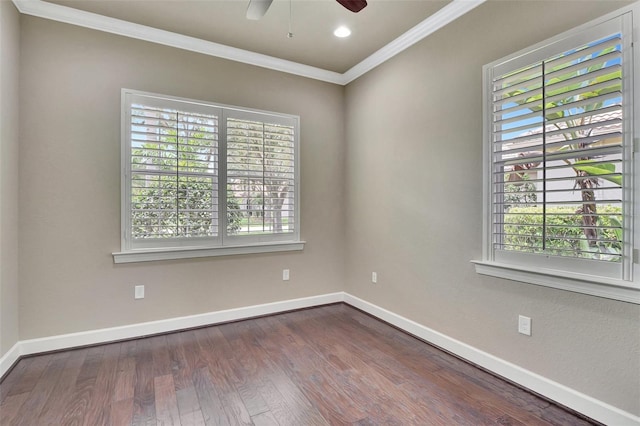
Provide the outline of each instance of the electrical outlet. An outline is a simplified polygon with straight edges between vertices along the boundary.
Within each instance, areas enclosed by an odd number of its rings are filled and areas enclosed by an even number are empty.
[[[143,299],[145,296],[145,290],[144,285],[136,285],[135,287],[134,298],[137,299]]]
[[[372,276],[371,279],[372,283],[377,283],[377,278],[378,280],[377,273],[378,272],[372,272]]]
[[[289,281],[290,279],[290,273],[289,269],[283,269],[283,272],[282,277],[283,281]]]
[[[530,336],[531,336],[531,318],[525,316],[519,315],[518,322],[518,332],[525,335]]]

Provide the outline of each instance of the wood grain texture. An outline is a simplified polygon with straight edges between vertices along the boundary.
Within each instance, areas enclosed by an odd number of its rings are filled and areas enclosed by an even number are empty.
[[[75,385],[86,359],[88,349],[81,349],[79,350],[71,351],[66,363],[64,366],[59,379],[53,388],[51,396],[47,399],[46,403],[42,410],[38,424],[61,424],[63,411],[57,408],[68,405],[73,395],[67,390]]]
[[[156,424],[155,409],[154,379],[153,372],[154,368],[153,359],[153,342],[149,339],[141,339],[138,343],[136,355],[136,375],[134,383],[134,397],[132,425],[152,425]]]
[[[83,424],[87,409],[91,402],[94,396],[94,387],[97,375],[101,365],[103,355],[105,351],[105,346],[99,346],[88,349],[82,366],[74,385],[67,390],[68,396],[67,402],[65,406],[59,405],[56,410],[50,413],[51,418],[57,418],[61,419],[60,424],[69,425],[79,425]]]
[[[155,398],[156,416],[157,424],[164,426],[181,424],[178,407],[176,391],[172,375],[159,376],[154,378],[154,388]]]
[[[0,425],[277,425],[390,424],[407,425],[583,425],[594,424],[344,304],[321,307],[147,338],[32,357],[21,360],[0,385]]]

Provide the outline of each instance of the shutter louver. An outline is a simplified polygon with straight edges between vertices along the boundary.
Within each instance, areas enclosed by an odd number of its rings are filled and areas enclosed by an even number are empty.
[[[218,120],[215,116],[144,105],[132,104],[131,109],[131,121],[130,125],[131,139],[130,147],[131,165],[131,235],[133,239],[186,238],[211,237],[217,235],[218,221],[217,193],[218,189]]]
[[[492,182],[493,187],[492,236],[493,250],[543,254],[621,263],[623,255],[623,132],[622,43],[620,34],[614,34],[569,51],[505,74],[494,76],[492,82]]]
[[[248,119],[226,118],[227,144],[226,153],[227,165],[227,234],[232,235],[248,235],[289,234],[294,233],[297,225],[295,221],[295,126]]]

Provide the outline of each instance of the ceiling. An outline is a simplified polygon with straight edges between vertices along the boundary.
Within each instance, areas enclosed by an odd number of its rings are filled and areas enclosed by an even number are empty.
[[[431,0],[368,0],[368,6],[357,14],[349,11],[333,0],[279,0],[275,0],[263,18],[258,21],[247,20],[245,15],[249,0],[48,0],[47,2],[176,33],[338,73],[344,73],[446,6],[451,1]],[[344,40],[333,36],[333,30],[340,25],[347,25],[352,31],[352,35]],[[294,36],[288,39],[290,5],[292,14],[291,29]]]

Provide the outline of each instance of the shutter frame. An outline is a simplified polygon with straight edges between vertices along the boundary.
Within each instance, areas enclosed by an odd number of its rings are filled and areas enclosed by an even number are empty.
[[[291,115],[235,107],[126,89],[122,89],[122,142],[121,146],[122,168],[122,253],[153,250],[176,250],[202,248],[219,248],[244,246],[259,243],[256,247],[264,247],[264,251],[271,251],[268,244],[300,243],[299,194],[299,117]],[[236,241],[232,238],[225,238],[227,217],[226,210],[226,151],[227,139],[225,121],[227,115],[257,118],[279,124],[289,122],[294,141],[291,147],[282,157],[291,163],[284,173],[293,183],[293,197],[290,208],[295,230],[284,235],[269,236],[257,239],[244,239]],[[136,126],[131,124],[135,116],[136,104],[145,105],[152,109],[171,109],[182,112],[183,118],[178,118],[179,136],[174,144],[176,148],[188,148],[181,153],[178,149],[176,169],[179,182],[188,182],[176,189],[176,201],[181,207],[179,219],[183,221],[182,226],[189,234],[183,237],[152,238],[140,239],[134,233],[132,193],[134,195],[135,175],[141,176],[145,168],[153,169],[155,179],[173,173],[169,166],[162,166],[166,160],[144,160],[165,155],[165,147],[157,146],[138,148],[142,157],[134,157],[131,147],[141,146],[149,136],[136,131]],[[199,196],[194,203],[189,202],[193,188],[199,186],[191,181],[213,179],[204,191],[212,191],[213,200],[217,191],[217,199],[212,208]],[[217,121],[210,130],[204,131],[194,123],[196,114],[207,116],[216,115]],[[212,234],[200,225],[208,213],[214,215],[217,210],[218,234]],[[201,155],[203,151],[210,149],[209,145],[217,132],[217,154],[212,151],[211,156]],[[167,128],[152,122],[149,128],[158,133],[168,133]],[[154,205],[145,205],[146,211],[154,214]],[[217,164],[217,190],[215,186],[216,173],[210,172],[216,169]],[[152,174],[147,170],[145,176]],[[196,227],[202,231],[195,232]]]
[[[507,260],[494,246],[505,232],[495,227],[505,221],[500,219],[502,214],[494,205],[506,204],[503,199],[506,191],[497,189],[502,184],[496,179],[503,173],[501,164],[518,164],[516,160],[518,154],[527,154],[535,145],[513,148],[513,159],[495,160],[502,154],[494,145],[495,135],[502,136],[514,132],[500,128],[500,125],[509,124],[518,131],[530,130],[532,126],[516,118],[507,116],[498,124],[493,117],[501,116],[500,105],[509,105],[509,99],[503,96],[517,86],[518,75],[536,74],[535,66],[530,65],[562,53],[560,50],[578,41],[586,45],[597,40],[599,36],[607,37],[613,28],[617,28],[623,38],[620,56],[624,56],[622,67],[628,68],[623,74],[623,84],[627,85],[631,74],[628,70],[631,65],[628,54],[629,33],[625,29],[625,17],[618,17],[564,37],[559,37],[550,42],[544,42],[527,52],[519,52],[505,59],[486,65],[483,70],[484,78],[484,86],[483,90],[485,114],[485,147],[484,156],[485,166],[492,164],[484,178],[485,197],[483,258],[489,262],[519,263],[524,267],[536,266],[548,262],[548,253],[537,259],[535,253],[520,260],[510,252]],[[624,165],[623,169],[612,175],[601,175],[607,178],[621,177],[626,184],[619,190],[624,194],[629,192],[629,188],[632,184],[630,175],[629,139],[631,135],[628,122],[632,120],[629,110],[632,94],[623,86],[621,93],[627,101],[619,109],[627,118],[621,124],[621,129],[619,133],[624,140],[620,151],[621,159],[615,161]],[[597,268],[604,277],[616,279],[630,280],[631,222],[629,211],[633,204],[629,196],[623,196],[620,204],[623,216],[625,237],[621,256],[623,260],[617,271],[605,271],[610,267]],[[553,266],[561,272],[565,266],[562,258],[560,264]],[[521,136],[521,142],[535,139],[535,134],[528,137]],[[504,89],[499,86],[500,81],[506,81],[511,85]],[[528,79],[525,86],[535,87],[534,80]],[[505,145],[511,141],[498,139],[497,145]],[[600,125],[600,127],[613,126],[612,122]],[[521,159],[519,164],[526,165],[531,163]],[[558,130],[552,137],[564,133]],[[564,191],[549,191],[557,195]],[[528,95],[519,95],[521,99],[526,99]],[[564,74],[554,70],[556,76]],[[558,141],[555,146],[562,146],[562,142]],[[581,158],[578,152],[572,157]],[[571,51],[576,45],[563,51]],[[518,107],[511,106],[512,110],[518,110]],[[584,138],[583,142],[594,142]],[[608,110],[616,110],[615,105]],[[598,142],[585,145],[594,146]],[[609,87],[601,83],[600,87]],[[598,148],[603,153],[604,148]],[[531,118],[537,114],[530,114]]]
[[[225,112],[224,126],[227,133],[226,170],[227,181],[225,193],[235,192],[236,197],[245,202],[244,210],[241,206],[240,213],[247,224],[236,232],[230,232],[228,222],[224,229],[224,240],[230,244],[251,243],[261,243],[265,241],[284,241],[299,237],[299,169],[296,165],[298,161],[299,149],[298,135],[299,125],[297,117],[276,116],[263,114],[257,114],[245,111],[230,110]],[[285,199],[276,196],[275,200],[283,200],[281,208],[270,210],[266,208],[274,199],[267,189],[267,183],[276,181],[274,174],[279,176],[281,182],[287,182]],[[280,170],[269,170],[276,166],[268,157],[276,151],[273,141],[282,140],[286,165],[279,166]],[[262,205],[249,204],[249,199],[254,192],[249,187],[252,182],[262,188]],[[248,165],[249,160],[253,160],[255,167],[245,173],[242,172],[242,164]],[[282,230],[278,231],[275,223],[269,228],[269,220],[276,222],[276,216],[279,216]],[[253,148],[259,155],[242,155],[241,152]],[[251,130],[243,129],[252,136],[242,136],[242,126],[253,126]],[[262,217],[262,229],[257,229],[260,225],[255,222],[255,216]],[[287,224],[285,228],[282,212],[286,212]],[[245,192],[240,188],[243,181],[246,185]],[[247,149],[243,150],[240,144],[244,144]],[[257,167],[259,162],[261,170]]]

